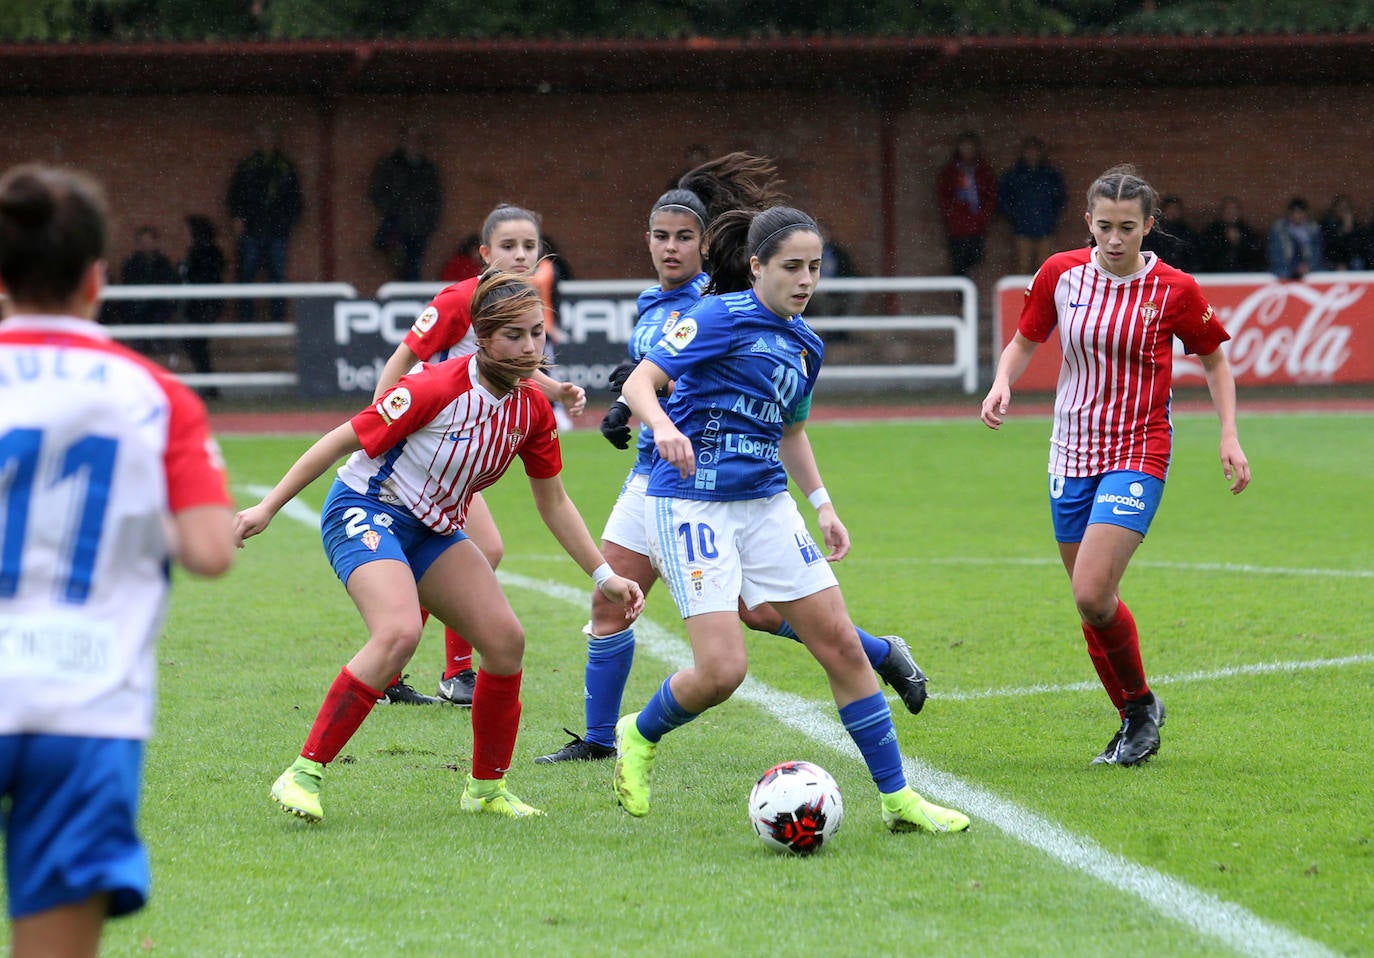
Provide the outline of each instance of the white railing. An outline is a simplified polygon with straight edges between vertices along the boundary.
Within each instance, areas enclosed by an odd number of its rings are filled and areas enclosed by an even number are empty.
[[[978,307],[976,286],[964,277],[832,278],[824,281],[822,294],[866,294],[953,293],[960,298],[957,314],[871,313],[813,317],[807,321],[819,332],[896,333],[946,333],[951,336],[950,362],[880,363],[831,362],[822,370],[821,381],[955,381],[969,395],[978,387]],[[103,293],[105,301],[127,301],[208,299],[223,300],[232,309],[231,301],[248,299],[359,298],[355,287],[344,283],[191,284],[180,286],[108,286]],[[293,348],[297,330],[293,322],[217,322],[211,323],[125,324],[108,326],[111,336],[119,340],[208,339],[291,339]],[[183,381],[194,387],[297,386],[296,371],[249,371],[178,374]],[[560,283],[560,291],[567,296],[607,296],[634,299],[652,280],[571,280]],[[379,287],[375,295],[378,302],[410,297],[427,300],[448,284],[431,282],[390,282]]]
[[[233,310],[232,300],[261,299],[355,298],[359,295],[352,285],[344,283],[227,283],[144,286],[109,285],[102,292],[102,301],[109,302],[167,300],[224,300],[226,310]],[[297,331],[293,322],[217,322],[208,323],[111,324],[105,328],[115,340],[210,339],[291,339],[293,346]],[[296,386],[298,378],[294,370],[268,371],[250,370],[202,373],[178,371],[178,378],[191,387],[239,387]]]

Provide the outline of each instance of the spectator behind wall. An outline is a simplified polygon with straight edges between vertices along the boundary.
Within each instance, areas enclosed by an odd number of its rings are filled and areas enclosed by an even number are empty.
[[[1324,268],[1338,271],[1367,269],[1366,231],[1356,218],[1353,206],[1348,197],[1338,194],[1333,199],[1322,219],[1320,225],[1322,235]]]
[[[987,228],[997,205],[997,185],[995,172],[982,156],[979,136],[972,132],[965,132],[957,138],[951,157],[937,175],[936,194],[948,248],[950,274],[966,276],[984,259]]]
[[[1320,227],[1310,218],[1308,202],[1303,197],[1294,197],[1289,202],[1284,216],[1276,220],[1270,228],[1268,236],[1268,250],[1269,270],[1281,279],[1302,279],[1311,271],[1320,269],[1323,262],[1323,243]]]
[[[440,280],[451,283],[459,282],[477,276],[482,272],[483,264],[480,256],[481,236],[477,233],[471,233],[462,240],[457,249],[444,264],[439,276]]]
[[[180,277],[176,268],[160,247],[158,231],[149,224],[137,228],[135,235],[135,250],[121,263],[120,284],[128,286],[156,286],[179,285]],[[165,324],[171,321],[176,307],[176,301],[172,299],[126,300],[123,312],[124,321],[133,324]],[[145,354],[158,354],[167,352],[168,342],[156,339],[139,339],[130,343]]]
[[[1177,196],[1164,196],[1161,201],[1161,206],[1154,228],[1144,238],[1141,249],[1155,251],[1165,263],[1189,273],[1198,272],[1201,264],[1201,242],[1199,234],[1187,223],[1183,201]]]
[[[285,280],[289,239],[303,212],[303,195],[295,165],[281,147],[277,126],[261,122],[256,128],[257,148],[236,165],[226,195],[226,204],[235,232],[237,260],[236,282],[255,283],[260,271],[266,273],[266,282],[281,283]],[[285,319],[286,303],[284,299],[272,299],[270,306],[271,319],[279,321]],[[254,310],[253,300],[240,300],[238,309],[240,321],[252,321]]]
[[[1244,219],[1241,203],[1236,197],[1227,196],[1222,199],[1217,217],[1204,230],[1202,236],[1202,249],[1203,271],[1215,273],[1240,273],[1265,271],[1267,267],[1263,244],[1258,233]]]
[[[1001,176],[997,190],[997,209],[1008,220],[1013,234],[1015,271],[1019,274],[1030,275],[1053,253],[1053,236],[1066,205],[1067,195],[1062,173],[1049,162],[1044,143],[1037,137],[1029,136],[1022,141],[1018,158]]]
[[[192,213],[185,218],[185,223],[188,245],[179,269],[181,282],[195,285],[212,285],[223,283],[227,258],[218,244],[216,226],[207,216]],[[192,298],[184,301],[184,321],[189,324],[203,324],[217,322],[222,316],[224,305],[223,299]],[[183,345],[194,370],[198,373],[207,374],[213,372],[208,337],[192,336],[185,339]],[[216,398],[219,393],[217,387],[211,386],[200,391],[203,398]]]
[[[436,165],[422,152],[419,131],[410,125],[401,129],[397,147],[377,161],[371,173],[368,197],[379,216],[373,242],[375,248],[386,256],[395,280],[414,282],[421,278],[423,263],[430,240],[438,225],[444,200],[440,175]]]

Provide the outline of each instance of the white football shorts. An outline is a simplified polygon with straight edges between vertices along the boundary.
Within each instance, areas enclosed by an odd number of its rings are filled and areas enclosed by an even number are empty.
[[[751,609],[765,602],[797,600],[838,584],[830,564],[813,539],[792,497],[785,491],[763,499],[723,502],[646,496],[646,534],[649,557],[676,602],[682,618],[709,612],[737,612],[740,598]]]
[[[641,555],[650,555],[645,531],[646,493],[649,475],[632,473],[625,482],[607,520],[601,540],[614,543]]]

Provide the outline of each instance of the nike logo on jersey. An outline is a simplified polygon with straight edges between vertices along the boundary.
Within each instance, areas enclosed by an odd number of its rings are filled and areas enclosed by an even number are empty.
[[[1070,302],[1069,304],[1070,308],[1080,308],[1089,304],[1085,303],[1080,303]]]
[[[463,435],[456,432],[454,433],[450,433],[447,437],[448,440],[453,442],[470,441],[472,437],[467,435]]]

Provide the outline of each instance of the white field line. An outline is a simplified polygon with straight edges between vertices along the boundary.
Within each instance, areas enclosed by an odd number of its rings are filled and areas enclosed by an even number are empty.
[[[1133,558],[1131,568],[1153,568],[1177,571],[1324,578],[1374,579],[1374,570],[1262,566],[1230,563],[1198,563],[1161,561]],[[872,559],[851,556],[845,560],[845,564],[861,565],[868,562],[890,565],[984,565],[1063,567],[1059,557],[945,557],[913,556]],[[567,561],[566,554],[520,554],[520,561],[562,563]]]
[[[1164,917],[1217,940],[1238,953],[1256,958],[1335,958],[1336,953],[1320,943],[1266,922],[1247,910],[1110,851],[1017,804],[911,756],[902,757],[907,779],[920,791],[982,819],[1014,839],[1038,849],[1062,864],[1136,897]],[[856,761],[862,758],[841,723],[823,713],[819,703],[774,689],[749,677],[735,694],[817,742]],[[690,645],[643,616],[636,624],[637,645],[675,669],[691,664]],[[588,590],[500,571],[497,576],[506,586],[529,590],[582,608],[588,602]],[[318,529],[319,517],[311,509],[295,504],[287,516]]]
[[[1151,675],[1150,685],[1161,687],[1181,683],[1209,682],[1232,677],[1277,674],[1288,674],[1303,671],[1374,664],[1374,654],[1359,654],[1342,657],[1282,662],[1256,663],[1166,675]],[[963,701],[1084,691],[1101,691],[1100,682],[1085,682],[1005,688],[990,688],[978,691],[931,692],[930,697],[950,701]]]
[[[1006,799],[911,756],[903,756],[903,767],[914,788],[993,825],[1013,839],[1036,848],[1062,864],[1136,897],[1164,917],[1220,942],[1242,955],[1266,958],[1278,956],[1334,958],[1335,953],[1321,944],[1282,927],[1268,923],[1245,909],[1104,849],[1100,845]],[[809,738],[856,761],[862,758],[840,721],[828,716],[817,702],[779,691],[748,676],[734,697],[749,702]],[[636,623],[636,645],[675,669],[691,664],[690,646],[643,616]],[[588,590],[500,571],[497,575],[506,586],[525,589],[584,608],[588,601]]]

